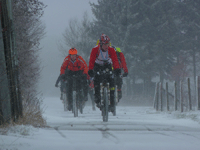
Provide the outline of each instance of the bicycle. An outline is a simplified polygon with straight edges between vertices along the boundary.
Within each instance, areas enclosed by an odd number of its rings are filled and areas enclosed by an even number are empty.
[[[67,94],[67,81],[64,81],[64,85],[63,94],[63,101],[64,107],[64,111],[65,111],[69,110],[67,109],[68,107]]]
[[[105,70],[97,71],[97,75],[101,75],[99,76],[103,79],[101,83],[100,84],[100,92],[101,98],[100,105],[100,109],[102,112],[102,116],[103,122],[107,122],[108,120],[109,107],[110,103],[110,88],[109,79],[112,78],[113,72],[111,71],[107,68],[103,69]]]
[[[113,115],[116,116],[116,107],[118,104],[120,99],[118,93],[118,87],[116,83],[120,81],[121,79],[121,83],[124,76],[125,78],[126,76],[124,74],[123,75],[115,76],[115,93],[114,106],[114,110]]]
[[[114,105],[114,109],[113,116],[116,116],[116,107],[119,102],[118,88],[117,84],[116,83],[120,81],[123,77],[123,75],[118,75],[120,76],[115,76],[115,94]]]
[[[73,75],[72,78],[69,79],[72,80],[73,84],[72,91],[72,112],[74,115],[74,117],[78,117],[78,110],[79,108],[81,115],[83,112],[83,90],[80,82],[79,81],[79,86],[78,88],[77,84],[79,80],[77,79],[80,79],[80,76],[76,75]],[[71,86],[69,83],[68,86]]]
[[[64,106],[64,111],[65,111],[69,110],[67,109],[68,105],[67,96],[67,88],[66,84],[67,86],[67,81],[66,80],[62,80],[60,86],[56,86],[60,88],[61,94],[60,101],[61,99]]]

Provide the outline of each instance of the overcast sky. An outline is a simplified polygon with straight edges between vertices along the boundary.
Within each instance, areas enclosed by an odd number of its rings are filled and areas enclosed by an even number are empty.
[[[44,10],[44,15],[42,18],[42,20],[46,26],[46,33],[45,37],[41,42],[41,47],[42,49],[40,53],[40,58],[42,62],[42,66],[43,68],[41,74],[41,78],[39,84],[39,91],[40,91],[46,95],[53,96],[57,96],[60,94],[60,90],[57,88],[55,88],[55,83],[59,74],[60,68],[62,63],[64,59],[58,49],[57,46],[58,41],[62,38],[62,34],[68,25],[70,19],[76,18],[82,21],[83,13],[87,12],[91,20],[93,16],[89,2],[92,2],[97,3],[97,0],[39,0],[42,1],[47,6]]]

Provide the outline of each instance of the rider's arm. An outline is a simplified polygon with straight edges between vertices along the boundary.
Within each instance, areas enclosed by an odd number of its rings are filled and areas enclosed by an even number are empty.
[[[89,70],[93,70],[96,58],[98,53],[98,49],[100,49],[98,47],[94,47],[91,52],[90,56],[89,65]]]
[[[63,63],[60,69],[60,73],[61,75],[66,73],[65,72],[67,66],[69,62],[69,59],[66,59]]]
[[[109,51],[108,51],[111,59],[112,59],[114,71],[116,69],[119,69],[120,68],[117,56],[115,50],[113,48],[109,47]]]
[[[86,61],[80,56],[77,57],[83,62],[84,66],[84,72],[83,73],[87,75],[88,73],[88,67]]]
[[[125,58],[123,53],[121,51],[120,53],[120,58],[123,70],[124,70],[124,73],[128,73],[128,70]]]
[[[54,84],[58,86],[58,82],[59,83],[61,79],[61,75],[60,74],[56,81],[56,84]]]

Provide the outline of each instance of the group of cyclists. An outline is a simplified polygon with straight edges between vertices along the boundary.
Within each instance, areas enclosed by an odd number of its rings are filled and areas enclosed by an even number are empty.
[[[98,72],[105,69],[105,68],[114,73],[108,80],[110,87],[110,107],[109,109],[112,113],[114,110],[114,99],[115,85],[117,85],[118,99],[122,99],[122,90],[121,92],[122,84],[122,77],[126,77],[128,74],[127,64],[126,63],[125,58],[119,47],[111,46],[110,42],[110,38],[106,35],[102,34],[99,39],[96,46],[92,50],[90,55],[89,64],[89,68],[86,62],[78,53],[77,48],[72,48],[69,50],[69,54],[64,60],[60,69],[60,74],[56,82],[55,86],[58,87],[58,83],[61,83],[60,89],[61,91],[61,95],[60,99],[63,100],[63,92],[67,92],[68,110],[72,109],[72,86],[68,86],[66,90],[64,84],[73,85],[72,75],[78,76],[77,80],[76,89],[78,90],[83,89],[83,98],[84,102],[88,101],[88,93],[90,93],[90,97],[95,101],[97,107],[100,108],[100,102],[101,98],[100,91],[100,84],[103,80]],[[124,72],[122,75],[122,68]],[[94,88],[94,93],[92,92]],[[93,110],[95,109],[93,106]]]

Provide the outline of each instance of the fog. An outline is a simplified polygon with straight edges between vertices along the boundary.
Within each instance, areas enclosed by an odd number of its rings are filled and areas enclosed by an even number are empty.
[[[42,70],[41,73],[41,77],[39,81],[38,90],[38,91],[42,93],[46,96],[60,96],[60,89],[55,87],[55,83],[59,75],[61,65],[64,59],[64,56],[62,56],[57,46],[58,41],[62,38],[62,34],[68,25],[70,19],[76,18],[81,21],[84,12],[87,12],[89,17],[92,19],[93,16],[89,2],[92,2],[97,3],[97,0],[40,0],[47,6],[44,10],[44,14],[42,18],[42,20],[46,27],[46,33],[45,37],[41,40],[41,46],[40,57]]]

